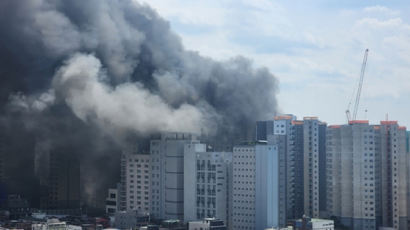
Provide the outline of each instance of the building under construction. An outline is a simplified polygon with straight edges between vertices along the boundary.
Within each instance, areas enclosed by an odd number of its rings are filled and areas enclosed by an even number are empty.
[[[406,128],[398,125],[398,121],[382,121],[377,125],[370,125],[367,120],[353,120],[345,125],[334,125],[328,127],[326,148],[327,162],[326,166],[327,180],[327,209],[329,216],[333,216],[344,225],[352,229],[377,229],[381,227],[391,227],[395,229],[407,229],[408,179],[410,178],[408,174],[409,158],[406,147]]]

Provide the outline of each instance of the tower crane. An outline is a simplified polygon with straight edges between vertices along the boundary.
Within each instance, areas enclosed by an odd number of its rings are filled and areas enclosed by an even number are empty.
[[[350,110],[350,106],[353,98],[351,100],[348,105],[348,107],[346,111],[346,114],[348,122],[352,120],[356,120],[358,110],[360,99],[362,88],[365,71],[367,62],[367,60],[369,49],[366,49],[364,55],[361,71],[358,88],[357,91],[356,96],[353,113],[353,117],[351,118]]]

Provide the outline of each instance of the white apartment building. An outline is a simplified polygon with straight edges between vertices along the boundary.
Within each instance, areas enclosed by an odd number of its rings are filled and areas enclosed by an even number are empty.
[[[150,213],[153,217],[161,219],[172,219],[183,220],[184,216],[184,148],[185,144],[191,144],[200,143],[197,139],[196,135],[188,133],[163,133],[158,137],[151,140],[150,146],[151,170],[151,202]]]
[[[143,154],[123,153],[121,161],[121,193],[120,198],[121,210],[126,211],[130,211],[135,210],[141,213],[149,213],[150,209],[150,154]]]
[[[228,223],[229,213],[229,202],[231,198],[229,194],[230,171],[232,160],[232,152],[206,152],[206,144],[186,144],[184,154],[184,222],[199,220],[206,218],[216,218],[225,222]]]
[[[237,146],[233,147],[232,172],[232,210],[231,229],[239,230],[243,229],[250,230],[256,230],[279,226],[279,200],[278,187],[279,185],[278,154],[276,146],[259,143]]]

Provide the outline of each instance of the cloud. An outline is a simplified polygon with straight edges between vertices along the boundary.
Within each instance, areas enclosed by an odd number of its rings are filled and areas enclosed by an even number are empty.
[[[362,10],[366,13],[384,14],[390,16],[396,16],[400,14],[401,13],[397,10],[394,10],[384,6],[378,5],[374,5],[376,6],[372,6],[366,7]]]

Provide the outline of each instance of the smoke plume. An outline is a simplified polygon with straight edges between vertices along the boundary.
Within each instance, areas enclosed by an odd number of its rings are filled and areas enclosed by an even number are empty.
[[[265,68],[254,68],[251,61],[243,57],[236,57],[220,63],[183,48],[180,38],[170,29],[170,24],[148,6],[131,0],[1,0],[0,5],[0,104],[2,126],[15,142],[29,140],[46,152],[44,145],[52,151],[57,148],[61,154],[77,154],[81,157],[84,170],[81,175],[87,183],[84,190],[89,194],[118,180],[118,165],[113,165],[130,133],[142,137],[161,131],[182,131],[208,134],[219,140],[230,142],[234,139],[249,138],[252,134],[255,121],[273,116],[277,106],[276,99],[277,85],[276,78]],[[21,165],[42,158],[32,156],[36,147],[14,148],[12,143],[7,151],[18,157]],[[101,179],[101,172],[107,179],[99,184],[88,185],[93,176]],[[15,185],[16,189],[24,185],[24,181]]]

